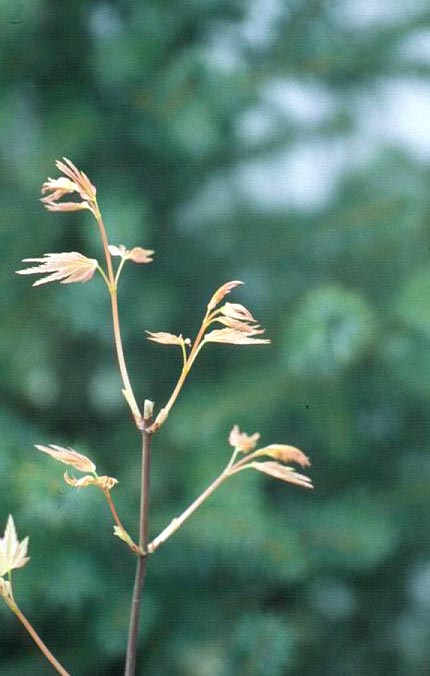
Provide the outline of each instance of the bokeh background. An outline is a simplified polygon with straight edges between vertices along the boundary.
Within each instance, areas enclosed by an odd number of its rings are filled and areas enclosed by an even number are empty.
[[[262,434],[262,441],[296,444],[312,457],[313,493],[245,472],[225,486],[151,559],[143,608],[138,673],[147,676],[405,676],[430,674],[430,324],[429,215],[430,139],[430,15],[427,0],[72,0],[0,0],[0,240],[1,244],[0,419],[0,529],[12,511],[20,536],[30,535],[31,564],[14,576],[18,600],[46,641],[74,676],[116,676],[122,672],[134,562],[121,542],[113,538],[110,517],[100,494],[91,488],[77,493],[63,483],[61,465],[33,450],[33,443],[58,443],[90,454],[100,471],[120,478],[115,494],[123,519],[134,534],[137,528],[139,443],[123,401],[113,356],[108,298],[100,278],[85,285],[31,287],[31,280],[13,275],[23,258],[72,249],[100,258],[97,232],[89,214],[48,214],[38,202],[40,183],[56,173],[53,161],[64,154],[85,170],[96,184],[112,243],[156,249],[153,266],[128,266],[120,290],[121,316],[130,372],[140,400],[151,397],[159,408],[165,401],[180,369],[180,356],[174,349],[146,342],[144,329],[194,335],[211,292],[228,279],[247,282],[229,298],[247,305],[266,328],[273,345],[248,347],[214,345],[204,351],[153,450],[151,529],[153,535],[185,508],[224,466],[229,454],[226,439],[233,423]],[[2,603],[0,611],[0,674],[6,676],[45,674],[50,669]]]

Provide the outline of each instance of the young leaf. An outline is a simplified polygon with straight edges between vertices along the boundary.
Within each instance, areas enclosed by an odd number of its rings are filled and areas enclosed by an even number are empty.
[[[114,525],[113,529],[115,537],[116,536],[128,545],[132,550],[136,550],[136,546],[129,534],[122,528],[116,525]]]
[[[229,317],[222,316],[218,316],[212,321],[216,321],[229,328],[251,334],[255,334],[258,325],[253,325],[240,320]]]
[[[63,161],[56,161],[56,167],[65,175],[57,179],[48,178],[42,186],[41,193],[46,196],[40,200],[49,211],[74,211],[84,209],[89,209],[96,215],[96,188],[90,181],[84,172],[81,172],[68,158],[63,158]],[[64,195],[76,193],[84,200],[81,202],[61,202],[59,201]]]
[[[241,330],[230,328],[225,328],[223,329],[216,329],[205,335],[204,342],[210,342],[225,343],[237,345],[262,344],[266,344],[270,343],[270,339],[255,338],[254,335],[264,333],[264,329]]]
[[[140,264],[145,263],[149,263],[153,262],[152,257],[154,255],[154,251],[145,249],[141,247],[133,247],[128,253],[127,258],[132,261]]]
[[[169,345],[180,345],[178,346],[186,345],[190,345],[191,342],[189,338],[184,339],[181,334],[177,335],[172,334],[165,332],[157,332],[145,331],[148,335],[148,340],[162,344]]]
[[[17,274],[47,274],[47,277],[40,279],[33,283],[34,286],[56,281],[63,283],[86,282],[92,278],[99,262],[95,259],[91,259],[77,252],[65,252],[61,253],[52,253],[44,254],[44,258],[34,258],[24,259],[23,262],[36,262],[41,264],[17,271]]]
[[[66,483],[72,487],[79,488],[86,487],[90,485],[94,485],[102,489],[103,491],[110,490],[117,484],[118,484],[118,480],[112,477],[102,476],[86,475],[78,479],[76,479],[68,474],[66,471],[63,476]]]
[[[260,438],[260,434],[256,433],[249,435],[244,432],[241,432],[238,425],[234,425],[229,435],[228,439],[229,443],[233,448],[242,452],[247,453],[254,449],[257,443]]]
[[[249,322],[256,323],[256,321],[252,315],[249,310],[242,305],[237,303],[231,303],[227,302],[220,308],[220,312],[226,317],[243,321]]]
[[[51,444],[50,446],[39,445],[35,445],[36,448],[41,451],[48,454],[55,459],[65,464],[69,465],[82,472],[90,472],[94,473],[96,470],[96,465],[86,456],[77,452],[72,449],[66,448]]]
[[[311,464],[309,458],[299,449],[290,445],[272,444],[257,450],[259,456],[266,455],[282,462],[295,462],[302,467],[309,467]]]
[[[232,289],[239,285],[244,283],[241,281],[231,281],[224,284],[219,288],[217,290],[213,295],[209,302],[207,307],[209,311],[215,308],[221,301],[224,297],[232,291]]]
[[[123,245],[115,246],[117,245],[109,245],[109,250],[112,256],[119,256],[126,260],[131,260],[136,263],[149,263],[153,262],[152,257],[155,251],[145,249],[141,247],[135,247],[129,250]]]
[[[253,462],[245,466],[246,467],[253,468],[261,472],[283,481],[298,485],[311,490],[313,487],[311,479],[304,475],[295,472],[293,468],[279,464],[276,462],[268,461],[266,462]]]
[[[27,552],[29,538],[25,537],[20,543],[18,539],[14,522],[13,517],[9,515],[3,538],[0,538],[0,577],[8,573],[12,570],[22,567],[29,561],[29,557],[26,556]]]

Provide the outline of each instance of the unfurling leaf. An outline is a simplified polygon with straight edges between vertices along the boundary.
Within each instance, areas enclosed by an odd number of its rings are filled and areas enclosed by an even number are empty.
[[[29,538],[25,537],[20,543],[18,539],[14,522],[13,517],[9,515],[3,538],[0,538],[0,577],[8,573],[12,570],[22,567],[29,561],[29,557],[27,557],[27,551]]]
[[[148,250],[141,247],[134,247],[129,251],[128,255],[128,259],[129,259],[136,263],[149,263],[153,262],[152,255],[153,257],[154,251],[152,250]]]
[[[122,258],[126,257],[127,250],[125,246],[123,245],[118,245],[120,246],[114,245],[108,245],[109,253],[110,251],[111,256],[118,256]]]
[[[226,302],[220,309],[221,314],[225,316],[230,318],[248,322],[256,323],[256,321],[248,309],[241,304],[233,303]]]
[[[55,459],[76,469],[82,472],[90,472],[94,473],[96,470],[96,465],[86,456],[77,452],[72,449],[65,448],[52,444],[48,446],[40,445],[34,446],[39,450],[48,454]]]
[[[152,255],[153,257],[154,251],[152,250],[148,250],[141,247],[135,247],[129,250],[123,245],[115,246],[117,245],[109,245],[109,250],[112,256],[119,256],[126,260],[130,260],[136,263],[149,263],[153,262]]]
[[[96,188],[90,181],[84,172],[81,172],[68,158],[63,158],[63,161],[56,161],[56,167],[65,175],[57,179],[48,178],[42,186],[41,193],[46,196],[40,200],[49,211],[74,211],[84,209],[89,209],[96,215],[97,211],[96,202]],[[58,202],[65,195],[72,194],[76,193],[84,200],[81,202]]]
[[[52,253],[44,254],[44,258],[32,258],[24,259],[23,262],[36,262],[41,264],[17,271],[17,274],[47,274],[47,277],[40,279],[33,283],[34,286],[56,281],[63,283],[86,282],[92,278],[99,262],[95,259],[91,259],[77,252],[65,252],[61,253]]]
[[[217,316],[214,321],[218,322],[229,328],[249,334],[254,335],[259,325],[252,325],[236,319],[229,317]]]
[[[69,475],[66,471],[63,476],[66,483],[73,487],[80,488],[95,484],[95,477],[92,475],[86,475],[78,479],[75,478]]]
[[[209,311],[213,310],[221,301],[224,297],[232,291],[232,289],[239,285],[243,284],[243,281],[231,281],[222,285],[213,295],[207,307]]]
[[[104,476],[90,475],[86,475],[78,479],[75,478],[69,475],[67,471],[64,474],[64,479],[67,484],[75,488],[82,488],[87,486],[92,485],[96,486],[100,488],[104,491],[110,491],[118,482],[118,480],[112,477]]]
[[[95,484],[103,490],[107,490],[109,491],[119,483],[119,482],[116,478],[103,475],[105,476],[97,476]]]
[[[272,444],[258,450],[258,456],[268,456],[273,458],[282,462],[295,462],[302,467],[309,467],[311,464],[309,458],[299,449],[290,445]]]
[[[162,344],[169,345],[180,345],[178,346],[187,345],[192,344],[189,338],[184,339],[181,334],[177,335],[171,334],[167,332],[157,332],[145,331],[148,335],[148,340]]]
[[[254,449],[257,443],[260,438],[260,434],[256,433],[249,435],[244,432],[241,432],[238,425],[234,425],[229,435],[229,439],[228,440],[230,445],[237,450],[243,453],[247,453]]]
[[[120,526],[115,525],[113,528],[114,534],[116,536],[124,542],[133,550],[135,550],[136,546],[129,534],[122,528],[118,527]]]
[[[204,342],[213,342],[233,344],[238,345],[261,344],[266,344],[271,343],[269,339],[256,338],[253,336],[264,333],[264,329],[255,329],[249,330],[249,328],[243,329],[223,328],[225,329],[216,329],[205,335]]]
[[[252,468],[278,479],[310,489],[313,488],[312,482],[310,478],[304,475],[297,473],[293,468],[271,461],[265,462],[252,462],[242,468]]]
[[[244,306],[240,304],[227,302],[222,307],[213,310],[209,316],[208,325],[217,322],[227,328],[216,329],[206,334],[204,338],[204,342],[217,342],[241,345],[248,344],[265,344],[270,343],[270,339],[254,338],[266,332],[257,322],[249,310]],[[216,292],[214,298],[218,298],[226,293],[226,287],[230,292],[232,285],[236,285],[240,282],[229,282]]]

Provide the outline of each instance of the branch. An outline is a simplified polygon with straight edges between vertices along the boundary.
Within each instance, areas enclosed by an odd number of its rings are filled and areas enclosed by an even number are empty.
[[[12,611],[25,628],[38,647],[57,672],[62,676],[70,676],[70,675],[54,656],[47,647],[31,624],[24,615],[15,602],[10,602],[5,599],[7,604]]]
[[[144,414],[142,436],[141,494],[139,529],[139,546],[142,554],[138,555],[130,614],[129,630],[125,670],[125,676],[135,676],[137,644],[140,611],[146,568],[148,549],[148,523],[150,476],[150,455],[152,435],[149,430],[152,422],[153,402],[146,400],[144,407]]]

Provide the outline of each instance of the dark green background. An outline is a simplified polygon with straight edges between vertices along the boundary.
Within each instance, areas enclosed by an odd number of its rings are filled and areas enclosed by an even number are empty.
[[[228,457],[227,434],[235,422],[264,441],[296,444],[312,457],[313,493],[245,472],[223,487],[150,562],[140,644],[139,676],[405,676],[430,674],[430,499],[429,404],[430,395],[429,126],[430,18],[426,1],[304,0],[121,0],[116,1],[6,0],[0,1],[0,163],[1,321],[0,344],[0,529],[13,512],[20,537],[30,535],[31,564],[14,576],[17,599],[72,676],[116,676],[122,672],[134,562],[121,542],[113,538],[108,511],[96,489],[74,492],[62,482],[62,466],[31,448],[34,443],[69,445],[93,457],[100,472],[119,477],[115,495],[124,522],[137,533],[139,440],[130,423],[113,357],[108,299],[101,278],[84,285],[31,288],[30,279],[13,275],[23,258],[72,249],[100,258],[96,229],[88,213],[49,215],[37,201],[42,180],[57,175],[53,161],[65,154],[87,172],[96,185],[112,243],[156,249],[152,266],[128,266],[120,291],[121,316],[131,376],[140,401],[148,397],[161,407],[175,382],[181,359],[174,349],[146,342],[144,329],[194,335],[210,293],[228,279],[247,282],[229,298],[250,308],[273,340],[272,346],[240,347],[213,345],[203,352],[165,428],[154,441],[151,518],[153,536],[187,506],[222,468]],[[51,671],[3,604],[0,613],[0,676],[38,676]]]

